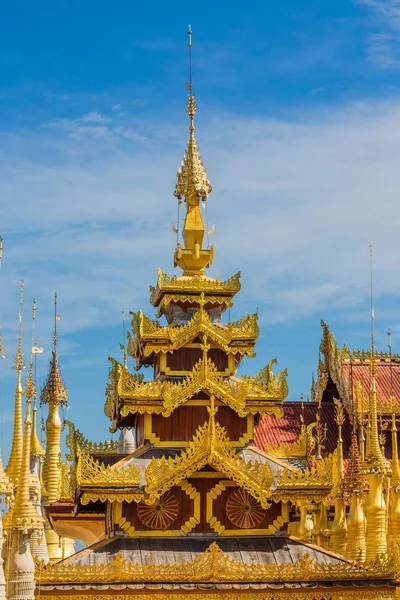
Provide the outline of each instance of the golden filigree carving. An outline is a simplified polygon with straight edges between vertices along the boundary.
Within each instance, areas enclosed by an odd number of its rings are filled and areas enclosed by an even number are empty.
[[[112,491],[108,490],[104,491],[99,490],[97,491],[85,491],[82,495],[79,502],[83,505],[87,505],[91,502],[95,502],[100,501],[100,502],[119,503],[130,503],[135,502],[137,503],[143,500],[144,494],[140,491],[134,492],[130,492],[124,491],[122,494],[116,491]]]
[[[165,293],[158,307],[159,312],[164,306],[168,306],[170,303],[174,303],[181,302],[179,303],[199,304],[200,295],[182,294],[171,294]],[[207,304],[213,304],[224,305],[227,307],[232,307],[233,305],[231,298],[228,296],[216,296],[207,294]]]
[[[256,592],[254,589],[250,593],[246,592],[235,593],[227,592],[224,588],[222,596],[220,591],[216,592],[204,592],[198,593],[191,591],[190,596],[191,600],[221,600],[221,596],[225,600],[288,600],[288,591],[279,592],[275,589],[271,591]],[[393,600],[395,596],[395,588],[374,589],[368,589],[359,587],[358,589],[340,589],[336,591],[330,587],[329,594],[329,600]],[[166,593],[152,590],[151,595],[154,600],[182,600],[182,593],[178,590],[175,594],[173,591]],[[125,597],[121,593],[110,590],[109,593],[96,594],[96,600],[120,600]],[[297,591],[292,588],[290,590],[290,600],[309,600],[309,591]],[[65,600],[66,596],[57,592],[53,593],[42,593],[42,597],[51,600]],[[312,596],[313,600],[327,600],[326,590],[319,591],[313,588]],[[74,592],[73,596],[74,600],[93,600],[93,594],[81,594]],[[135,589],[134,600],[149,600],[149,593],[138,593]]]
[[[298,470],[292,470],[286,469],[277,472],[277,489],[288,489],[292,488],[296,489],[305,488],[311,489],[322,488],[331,489],[334,484],[334,473],[335,475],[334,463],[336,459],[336,453],[332,453],[325,458],[318,461],[316,465],[306,469],[304,471]]]
[[[271,495],[272,473],[267,463],[249,461],[243,460],[230,445],[230,441],[224,428],[214,420],[214,414],[215,408],[211,407],[210,412],[210,420],[198,428],[188,447],[174,458],[170,457],[158,459],[153,458],[145,471],[146,483],[145,491],[149,495],[145,502],[151,504],[164,493],[208,464],[234,481],[241,487],[245,489],[255,498],[259,501],[264,508],[268,508],[267,498]]]
[[[317,402],[321,402],[323,393],[325,391],[329,375],[336,386],[340,397],[347,405],[349,401],[348,386],[343,374],[342,355],[342,351],[337,345],[333,334],[325,323],[321,321],[323,335],[320,347],[320,354],[318,364],[318,378],[316,383],[313,377],[311,393],[312,401]]]
[[[77,459],[76,478],[79,486],[96,486],[119,487],[129,486],[130,487],[138,487],[140,484],[140,470],[138,466],[132,465],[128,465],[127,467],[115,468],[102,464],[78,446],[77,449]]]
[[[190,399],[201,391],[205,391],[210,395],[214,395],[221,401],[235,411],[242,418],[251,412],[255,413],[262,412],[264,401],[282,401],[287,395],[288,391],[286,379],[286,370],[267,382],[259,382],[253,378],[245,378],[239,379],[222,377],[213,362],[208,358],[203,358],[198,361],[192,370],[182,382],[161,381],[157,380],[140,384],[127,370],[120,366],[119,372],[118,391],[119,397],[123,399],[124,403],[120,410],[121,416],[126,416],[131,413],[137,412],[136,407],[142,404],[142,400],[163,401],[162,415],[167,418],[176,408]],[[251,410],[246,402],[260,402]],[[273,407],[265,407],[267,411],[275,412]],[[135,403],[130,402],[129,399],[136,399]]]
[[[73,502],[75,494],[75,473],[73,469],[69,464],[65,463],[60,463],[60,481],[59,494],[58,496],[60,501],[69,502]]]
[[[79,429],[76,429],[73,423],[67,420],[63,422],[69,427],[69,432],[66,439],[67,448],[72,452],[75,447],[79,446],[80,449],[89,454],[94,454],[98,455],[105,454],[116,454],[118,451],[118,441],[108,440],[101,442],[93,442],[87,439]]]
[[[213,541],[204,553],[192,561],[184,563],[175,562],[170,564],[139,564],[128,561],[119,552],[111,562],[104,564],[79,565],[47,564],[36,562],[35,578],[39,586],[45,584],[87,584],[149,582],[280,582],[367,581],[395,579],[399,576],[398,550],[385,557],[363,564],[359,562],[320,562],[313,559],[307,552],[299,561],[284,563],[265,563],[253,562],[249,564],[238,561],[223,552],[217,544]]]
[[[315,446],[315,440],[313,434],[313,430],[316,424],[315,421],[307,426],[302,424],[300,433],[297,439],[291,443],[281,443],[273,444],[267,443],[265,446],[265,451],[269,454],[276,457],[304,458],[308,458],[311,454]]]
[[[201,334],[205,335],[218,346],[228,353],[254,355],[253,346],[259,334],[259,330],[257,322],[258,314],[247,315],[237,322],[229,323],[226,326],[213,322],[208,312],[203,309],[202,305],[205,301],[203,297],[201,306],[188,323],[177,327],[173,324],[162,327],[158,320],[152,320],[140,311],[138,315],[139,322],[138,333],[135,349],[141,348],[140,353],[144,358],[155,352],[172,352],[192,341]],[[246,340],[252,343],[245,344]]]
[[[152,505],[138,504],[137,513],[140,520],[144,525],[150,529],[163,530],[169,529],[176,520],[179,513],[179,507],[176,496],[170,492],[167,492]]]
[[[251,529],[256,527],[261,524],[265,517],[265,512],[258,501],[256,501],[246,490],[238,489],[232,492],[229,497],[226,504],[226,513],[231,523],[235,526],[241,529]]]
[[[202,292],[214,294],[229,294],[233,295],[240,291],[240,271],[227,280],[222,281],[218,278],[214,279],[199,275],[195,275],[191,277],[179,277],[175,276],[171,277],[166,274],[160,269],[158,271],[158,279],[156,288],[150,286],[151,297],[150,301],[154,306],[157,302],[161,291],[170,292]]]
[[[354,349],[350,349],[345,343],[341,350],[341,355],[344,360],[361,361],[371,361],[371,350]],[[376,351],[375,349],[374,356],[376,361],[385,361],[389,362],[391,360],[397,363],[400,362],[400,354],[390,353],[386,351]]]

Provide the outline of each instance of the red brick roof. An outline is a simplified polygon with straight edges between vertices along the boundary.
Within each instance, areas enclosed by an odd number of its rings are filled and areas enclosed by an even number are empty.
[[[297,401],[292,402],[288,401],[283,403],[283,417],[279,418],[267,415],[262,416],[255,430],[254,445],[265,451],[265,444],[274,444],[291,443],[295,441],[299,435],[301,430],[301,422],[300,418],[302,411],[302,403]],[[335,407],[333,403],[321,403],[321,422],[327,425],[327,437],[324,452],[333,452],[336,448],[338,436],[338,430],[335,420]],[[304,418],[305,426],[315,422],[318,407],[318,403],[310,402],[304,402]],[[351,441],[351,426],[346,415],[342,434],[345,454],[347,454]]]
[[[376,365],[376,384],[378,401],[382,403],[389,403],[393,394],[397,401],[400,405],[400,363],[380,361]],[[352,371],[353,385],[353,394],[355,399],[357,381],[361,383],[363,387],[364,393],[369,393],[371,382],[371,367],[369,361],[354,361],[351,363],[347,361],[343,363],[343,375],[348,382],[350,378],[350,371]]]

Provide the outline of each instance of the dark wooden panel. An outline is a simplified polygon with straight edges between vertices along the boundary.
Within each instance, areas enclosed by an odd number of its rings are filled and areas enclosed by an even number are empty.
[[[174,371],[188,371],[192,370],[195,364],[202,358],[203,354],[201,348],[180,348],[173,353],[167,355],[167,366]],[[211,348],[208,352],[208,356],[215,365],[218,371],[225,371],[228,366],[228,358],[225,352],[217,348]]]
[[[230,408],[226,406],[220,406],[216,415],[216,419],[226,430],[230,439],[236,441],[247,431],[247,417],[240,417]]]
[[[167,365],[171,370],[178,371],[191,371],[195,365],[202,356],[202,350],[199,348],[180,348],[173,353],[167,355]]]
[[[135,428],[136,434],[136,443],[137,447],[143,446],[144,442],[144,415],[138,415],[136,423],[136,430]]]
[[[160,415],[152,415],[152,429],[154,434],[162,441],[191,441],[197,428],[208,420],[207,408],[204,406],[180,406],[167,418]]]

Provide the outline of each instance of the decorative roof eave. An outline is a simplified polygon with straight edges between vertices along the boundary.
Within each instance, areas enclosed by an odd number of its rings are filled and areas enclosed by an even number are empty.
[[[140,484],[140,470],[138,466],[132,465],[116,469],[114,466],[106,466],[95,459],[89,454],[82,450],[77,446],[77,457],[76,478],[77,486],[86,488],[90,487],[117,488],[137,488]]]
[[[118,397],[124,401],[131,399],[152,400],[150,401],[162,400],[164,405],[163,416],[168,416],[180,405],[186,402],[199,392],[204,391],[231,407],[240,416],[246,416],[246,401],[265,402],[281,402],[286,398],[288,391],[286,378],[287,374],[286,369],[276,376],[271,374],[265,383],[254,378],[245,378],[239,379],[222,377],[213,362],[209,359],[200,359],[182,382],[160,381],[153,381],[146,383],[140,382],[123,367],[119,369],[119,377],[117,387]],[[121,409],[121,413],[124,417],[124,405]]]
[[[136,320],[135,315],[132,321],[138,330],[132,333],[137,334],[137,341],[136,345],[140,350],[140,354],[145,358],[154,352],[172,352],[189,343],[199,335],[204,334],[219,347],[228,353],[254,355],[253,347],[259,335],[258,321],[258,313],[247,315],[238,321],[223,326],[212,321],[209,314],[201,307],[187,324],[178,327],[171,325],[162,327],[157,320],[151,320],[140,311]]]
[[[337,475],[334,467],[337,460],[336,451],[322,460],[318,461],[316,465],[303,470],[284,469],[277,472],[277,489],[281,491],[286,490],[296,491],[303,490],[314,490],[321,489],[327,492],[334,488],[336,484]]]
[[[184,276],[180,277],[175,276],[171,277],[166,274],[160,269],[158,271],[158,279],[156,288],[150,286],[151,296],[150,301],[154,306],[158,306],[164,293],[200,295],[202,293],[214,295],[219,295],[233,297],[240,289],[240,271],[225,281],[221,281],[219,278],[215,279],[199,275],[195,275],[191,277]]]
[[[120,417],[123,418],[130,415],[141,414],[155,414],[164,416],[170,416],[165,414],[165,408],[163,402],[159,400],[155,401],[139,399],[133,399],[124,399],[120,409]],[[253,402],[248,400],[240,416],[246,416],[249,414],[255,415],[259,414],[262,415],[266,414],[280,418],[283,414],[282,408],[280,404],[272,403]]]
[[[363,564],[359,561],[349,562],[339,558],[337,562],[320,561],[312,559],[308,553],[296,562],[248,563],[240,562],[222,551],[216,542],[212,542],[205,552],[189,562],[181,563],[174,561],[163,564],[154,564],[134,563],[126,560],[120,552],[108,563],[85,565],[64,563],[52,564],[37,563],[35,578],[40,590],[44,592],[49,585],[53,590],[67,584],[69,589],[89,584],[98,586],[108,584],[123,584],[132,585],[136,583],[147,584],[161,583],[180,584],[185,583],[185,590],[188,583],[224,583],[225,585],[246,583],[246,591],[249,583],[269,583],[274,584],[273,598],[281,598],[280,589],[287,583],[303,583],[316,584],[329,581],[329,587],[345,582],[348,590],[348,584],[354,582],[358,588],[353,597],[359,597],[361,588],[370,586],[372,582],[389,583],[393,585],[399,574],[399,552],[397,548],[386,557]],[[376,597],[377,588],[375,583],[370,598]],[[259,597],[255,590],[251,590],[251,597]],[[319,597],[326,597],[326,589]],[[302,590],[302,596],[306,597],[306,590]],[[206,597],[203,588],[201,597]],[[292,585],[289,594],[293,596]],[[277,593],[276,584],[280,585]],[[261,596],[265,597],[265,591]]]
[[[92,502],[101,502],[103,503],[108,502],[112,504],[117,503],[130,503],[134,502],[137,503],[142,501],[144,497],[144,490],[140,489],[96,488],[98,489],[82,487],[80,489],[80,504],[84,506]]]

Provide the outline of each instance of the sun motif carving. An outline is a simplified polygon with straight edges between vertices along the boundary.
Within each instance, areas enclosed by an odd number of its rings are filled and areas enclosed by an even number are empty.
[[[150,529],[157,529],[166,530],[173,524],[177,517],[179,512],[179,506],[176,496],[170,492],[166,492],[157,502],[152,505],[139,504],[137,510],[138,516],[141,522]]]
[[[237,489],[231,493],[226,504],[226,511],[228,518],[234,526],[243,529],[249,529],[258,526],[263,520],[265,516],[265,512],[262,508],[259,502],[246,491],[241,489]]]

